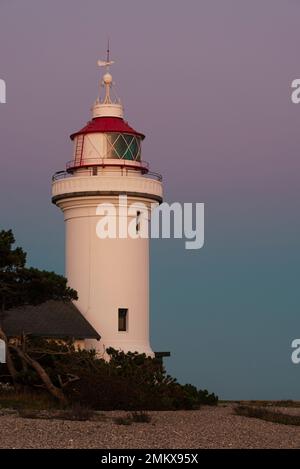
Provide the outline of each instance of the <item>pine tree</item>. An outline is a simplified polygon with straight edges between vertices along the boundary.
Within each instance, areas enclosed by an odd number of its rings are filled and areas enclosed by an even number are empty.
[[[26,254],[21,247],[14,247],[15,239],[12,230],[0,230],[0,303],[2,312],[6,309],[27,304],[38,304],[51,299],[58,300],[66,300],[77,299],[77,295],[76,291],[68,287],[66,278],[53,272],[26,267]]]

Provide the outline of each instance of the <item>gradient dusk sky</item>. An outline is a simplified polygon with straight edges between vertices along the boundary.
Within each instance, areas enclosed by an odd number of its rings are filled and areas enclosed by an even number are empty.
[[[146,134],[142,158],[150,162],[152,169],[164,175],[165,201],[205,202],[205,247],[198,251],[185,251],[183,241],[151,241],[151,336],[153,349],[171,351],[172,357],[166,360],[167,370],[182,382],[189,382],[215,392],[223,399],[300,399],[300,367],[291,363],[291,340],[300,337],[300,205],[299,201],[300,105],[293,104],[290,97],[292,80],[300,77],[300,2],[296,0],[109,0],[0,0],[0,77],[7,83],[7,104],[0,104],[1,180],[1,229],[13,228],[17,241],[28,253],[28,264],[64,273],[64,226],[62,214],[50,201],[51,176],[71,158],[72,149],[69,134],[81,128],[90,117],[90,108],[96,96],[99,74],[95,60],[105,57],[107,35],[110,36],[112,57],[116,62],[112,71],[117,91],[125,106],[126,118],[132,126]]]

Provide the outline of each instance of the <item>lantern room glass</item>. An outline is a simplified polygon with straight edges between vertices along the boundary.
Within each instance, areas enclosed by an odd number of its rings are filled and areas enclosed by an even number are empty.
[[[92,133],[84,135],[80,135],[76,137],[75,141],[73,158],[75,167],[90,164],[97,164],[99,160],[108,159],[118,159],[141,162],[141,137],[132,134],[116,133]]]
[[[128,134],[121,134],[110,133],[105,134],[108,142],[108,154],[104,157],[109,158],[116,158],[136,161],[140,161],[141,157],[141,145],[140,138],[136,136]]]

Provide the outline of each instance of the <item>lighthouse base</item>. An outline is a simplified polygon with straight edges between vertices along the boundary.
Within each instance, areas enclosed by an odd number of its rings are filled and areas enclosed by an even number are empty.
[[[156,354],[152,350],[150,346],[146,346],[143,344],[137,344],[123,343],[117,342],[119,343],[110,342],[108,346],[106,346],[95,340],[91,339],[87,339],[85,342],[85,348],[89,350],[96,350],[97,354],[100,358],[109,359],[109,355],[106,353],[107,348],[112,348],[118,351],[126,353],[131,352],[133,353],[136,352],[139,354],[144,354],[149,357],[154,358]]]

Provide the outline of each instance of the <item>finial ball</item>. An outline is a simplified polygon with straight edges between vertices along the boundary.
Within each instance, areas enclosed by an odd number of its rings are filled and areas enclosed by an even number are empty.
[[[104,84],[111,84],[112,82],[112,75],[109,73],[105,73],[103,77],[103,80]]]

